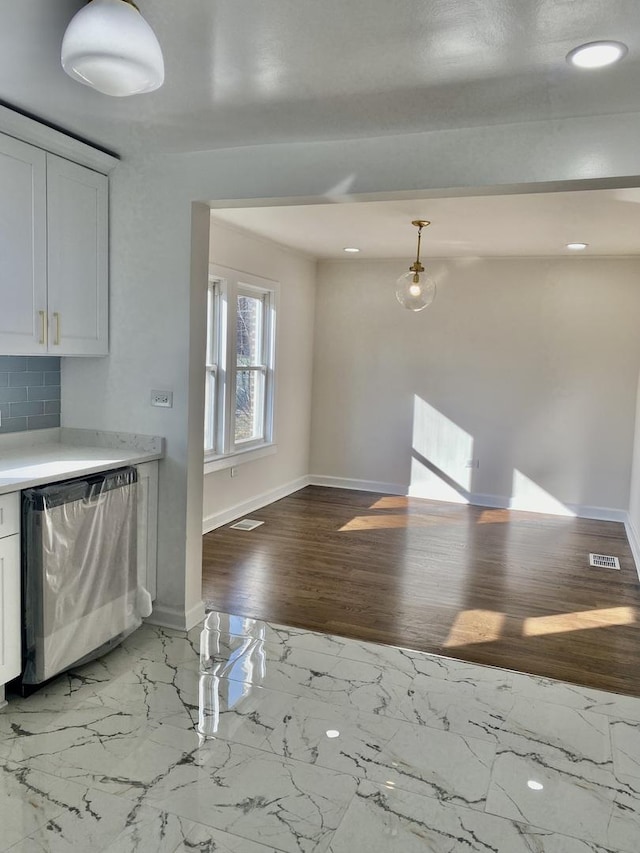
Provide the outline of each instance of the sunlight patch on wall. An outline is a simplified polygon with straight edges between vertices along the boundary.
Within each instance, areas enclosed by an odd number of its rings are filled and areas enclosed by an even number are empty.
[[[468,610],[458,613],[443,647],[448,648],[496,641],[501,637],[506,618],[505,614],[500,612],[483,610]]]
[[[514,469],[512,488],[511,508],[519,510],[576,517],[576,513],[533,481],[518,470]]]
[[[411,464],[411,480],[409,490],[409,495],[438,500],[461,502],[467,503],[471,484],[472,469],[466,467],[468,460],[473,458],[473,437],[454,422],[417,395],[414,395],[413,438],[413,450]]]
[[[533,617],[525,619],[523,623],[522,636],[531,637],[613,626],[631,625],[636,623],[636,615],[634,607],[614,607],[540,617]]]

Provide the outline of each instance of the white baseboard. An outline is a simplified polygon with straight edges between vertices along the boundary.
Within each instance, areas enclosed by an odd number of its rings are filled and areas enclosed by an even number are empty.
[[[621,509],[575,504],[567,504],[567,508],[572,511],[575,516],[580,518],[625,523],[627,514],[626,510]]]
[[[203,520],[203,535],[213,530],[291,494],[310,484],[310,480],[306,475],[283,485],[262,493],[227,509],[209,516]]]
[[[626,513],[625,528],[627,537],[629,542],[639,579],[640,579],[640,535],[636,529],[630,517],[629,513]]]
[[[162,627],[168,628],[181,631],[188,631],[202,621],[205,616],[205,609],[204,602],[200,601],[186,612],[181,608],[170,605],[166,605],[155,601],[153,604],[153,610],[150,616],[145,619],[145,622]]]
[[[627,512],[621,509],[575,504],[551,505],[542,507],[537,503],[515,498],[491,494],[471,493],[468,499],[460,497],[459,501],[448,501],[492,508],[510,509],[517,511],[556,515],[625,523],[627,518]],[[308,483],[312,485],[385,493],[395,495],[410,495],[419,498],[442,501],[440,497],[413,489],[407,485],[365,480],[359,480],[321,475],[311,475]]]
[[[339,488],[363,491],[377,492],[395,495],[407,495],[408,491],[406,486],[399,484],[388,483],[380,481],[360,480],[321,475],[310,475],[308,479],[308,485],[323,486],[334,488]]]
[[[586,519],[617,522],[624,523],[626,516],[626,511],[622,509],[569,503],[551,503],[547,505],[525,499],[511,498],[505,499],[504,508],[519,511],[569,517],[576,517]]]
[[[185,617],[185,630],[189,631],[204,620],[205,616],[205,605],[202,599],[186,612]]]

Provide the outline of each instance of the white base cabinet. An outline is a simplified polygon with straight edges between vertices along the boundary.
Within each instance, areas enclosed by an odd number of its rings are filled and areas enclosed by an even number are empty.
[[[0,496],[0,706],[4,698],[2,685],[18,676],[21,670],[21,566],[20,543],[20,493]]]

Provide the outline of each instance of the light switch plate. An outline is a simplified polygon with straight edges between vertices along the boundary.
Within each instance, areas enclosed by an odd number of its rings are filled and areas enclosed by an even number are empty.
[[[151,390],[151,406],[171,408],[173,405],[173,392],[171,391]]]

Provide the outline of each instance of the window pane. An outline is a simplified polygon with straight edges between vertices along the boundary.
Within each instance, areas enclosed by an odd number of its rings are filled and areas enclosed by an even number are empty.
[[[262,364],[262,326],[263,304],[262,298],[243,295],[239,295],[237,299],[237,328],[236,343],[237,363],[238,367]]]
[[[264,376],[262,372],[257,370],[244,370],[238,369],[236,379],[235,443],[240,443],[264,438]]]
[[[216,407],[216,375],[215,371],[207,370],[206,375],[205,398],[205,433],[204,437],[205,445],[205,450],[212,452],[216,450],[215,429]]]
[[[215,320],[214,313],[215,295],[213,286],[209,284],[207,299],[207,334],[206,357],[207,363],[212,363],[214,328]]]

